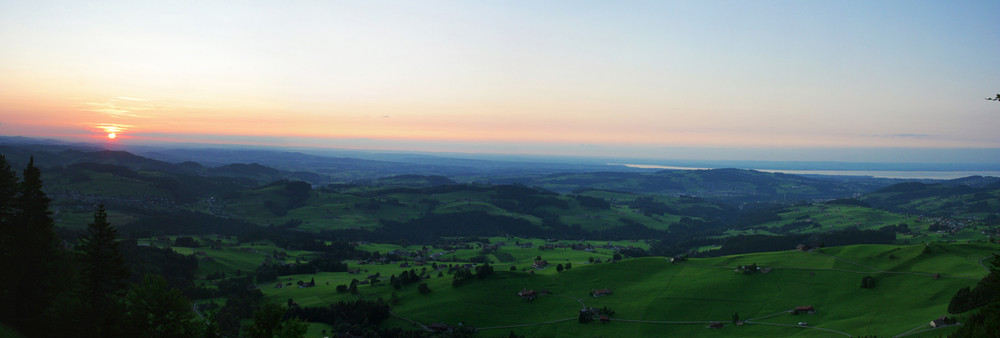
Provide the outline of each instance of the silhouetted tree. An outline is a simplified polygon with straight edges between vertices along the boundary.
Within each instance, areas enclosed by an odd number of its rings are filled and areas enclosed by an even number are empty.
[[[48,207],[50,200],[42,190],[41,173],[31,158],[22,174],[23,180],[20,184],[4,158],[0,163],[0,245],[0,257],[3,262],[0,283],[0,320],[10,324],[24,334],[31,336],[52,334],[51,318],[53,301],[69,284],[66,260],[53,229],[54,224]]]
[[[254,338],[292,337],[303,337],[308,327],[307,323],[298,318],[292,318],[284,320],[286,309],[280,305],[268,303],[263,305],[260,309],[254,312],[253,317],[253,323],[245,328],[245,335]]]
[[[0,304],[5,304],[0,310],[0,321],[14,323],[16,315],[20,312],[13,305],[20,293],[16,291],[21,279],[21,275],[19,257],[25,254],[17,240],[17,235],[25,231],[17,224],[16,219],[20,213],[18,208],[19,182],[16,174],[12,169],[4,156],[0,154],[0,272]]]
[[[144,276],[142,284],[130,290],[127,295],[128,307],[128,313],[126,320],[128,331],[127,335],[134,337],[192,337],[199,331],[195,323],[190,301],[184,297],[180,291],[175,288],[170,288],[164,278],[158,275],[148,274]]]
[[[107,215],[103,205],[99,205],[97,210],[94,214],[94,221],[88,225],[87,233],[79,239],[77,250],[81,266],[82,290],[81,299],[85,309],[81,315],[84,319],[82,328],[85,335],[97,337],[102,336],[117,336],[119,332],[114,331],[121,327],[120,322],[123,316],[123,297],[127,286],[126,282],[129,276],[129,272],[126,267],[124,258],[118,246],[117,237],[117,229],[107,221]]]

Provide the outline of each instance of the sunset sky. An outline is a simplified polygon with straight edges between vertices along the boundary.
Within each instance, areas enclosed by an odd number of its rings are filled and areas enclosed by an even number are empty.
[[[535,1],[0,1],[0,134],[123,143],[198,142],[453,152],[647,157],[652,158],[690,157],[700,149],[730,149],[735,155],[772,150],[793,161],[806,150],[836,149],[837,160],[852,160],[851,149],[870,155],[874,149],[935,149],[926,156],[954,148],[973,155],[1000,149],[1000,103],[983,99],[1000,93],[1000,1]]]

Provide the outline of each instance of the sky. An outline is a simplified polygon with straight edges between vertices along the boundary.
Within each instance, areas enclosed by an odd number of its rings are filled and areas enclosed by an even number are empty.
[[[72,1],[0,1],[0,134],[126,144],[191,142],[413,151],[621,157],[864,161],[999,162],[1000,102],[984,100],[1000,92],[1000,1],[832,1]]]

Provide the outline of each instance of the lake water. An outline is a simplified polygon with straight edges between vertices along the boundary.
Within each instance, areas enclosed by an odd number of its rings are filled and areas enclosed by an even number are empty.
[[[943,180],[960,178],[971,176],[991,176],[1000,177],[1000,171],[876,171],[854,170],[793,170],[771,169],[753,169],[761,172],[778,173],[801,175],[825,175],[848,176],[865,176],[883,178],[914,179],[939,179]],[[629,167],[649,169],[694,170],[707,170],[712,168],[683,167],[640,164],[621,164]]]

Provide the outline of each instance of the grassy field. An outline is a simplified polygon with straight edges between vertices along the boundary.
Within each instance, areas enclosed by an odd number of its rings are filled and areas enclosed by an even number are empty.
[[[780,214],[782,220],[762,224],[754,227],[767,229],[780,227],[798,221],[807,221],[817,225],[804,227],[791,232],[798,233],[810,233],[825,232],[842,229],[853,226],[863,230],[880,228],[884,226],[905,223],[913,230],[925,230],[929,224],[923,221],[919,217],[902,215],[878,209],[857,206],[815,204],[806,206],[798,206],[790,211]]]
[[[427,295],[418,294],[415,284],[396,290],[385,284],[359,287],[361,297],[394,300],[393,311],[399,315],[426,324],[441,322],[455,325],[461,322],[481,329],[482,336],[505,336],[510,332],[532,336],[654,336],[671,335],[728,336],[838,336],[842,334],[819,329],[841,331],[853,335],[869,334],[883,336],[895,335],[927,326],[928,321],[945,314],[948,301],[959,288],[972,285],[987,272],[978,262],[999,247],[986,244],[936,244],[927,245],[866,245],[826,248],[811,252],[773,252],[692,260],[675,265],[660,257],[631,259],[615,263],[588,264],[585,257],[555,250],[540,252],[550,262],[565,258],[573,261],[573,268],[557,274],[554,269],[509,271],[498,264],[494,277],[453,288],[451,275],[440,277],[433,271],[425,282],[434,291]],[[359,297],[346,293],[337,293],[334,286],[378,272],[384,277],[401,271],[397,265],[366,265],[362,274],[330,273],[281,277],[283,283],[315,278],[318,287],[309,288],[262,286],[268,302],[284,302],[291,298],[303,306],[318,306]],[[608,307],[616,311],[612,323],[577,323],[578,309],[584,307]],[[751,263],[770,269],[767,273],[744,274],[734,272],[735,266]],[[524,288],[551,292],[531,302],[520,299],[516,293]],[[793,315],[785,312],[799,305],[813,305],[818,311],[814,314]],[[878,286],[873,289],[860,289],[862,276],[874,276]],[[611,288],[615,294],[596,298],[589,295],[592,289]],[[729,322],[734,312],[752,323],[739,327]],[[709,321],[727,323],[723,329],[706,329]],[[410,327],[409,323],[391,319],[386,325]],[[921,334],[925,336],[947,333],[947,328]],[[523,253],[516,264],[524,266]],[[693,322],[689,324],[670,324],[661,322]],[[798,326],[797,322],[807,322],[808,327]],[[522,325],[567,320],[539,325]]]
[[[542,219],[530,214],[508,210],[496,204],[497,192],[492,190],[479,191],[472,189],[439,193],[383,191],[382,187],[358,187],[337,191],[313,190],[305,206],[287,210],[286,214],[277,214],[266,208],[264,204],[285,205],[289,202],[279,186],[266,186],[260,188],[243,191],[240,196],[223,203],[226,212],[258,224],[281,224],[293,220],[303,221],[299,229],[310,231],[337,229],[373,229],[380,226],[383,220],[403,222],[417,218],[428,212],[439,214],[480,211],[490,214],[524,219],[541,227]],[[543,207],[544,211],[558,216],[562,223],[589,231],[612,229],[623,225],[622,219],[643,224],[650,228],[664,230],[684,216],[670,214],[658,215],[646,215],[621,204],[642,196],[596,190],[585,192],[580,195],[603,198],[613,203],[612,207],[603,209],[585,207],[568,195],[554,196],[565,203],[565,208]],[[667,196],[655,196],[655,200],[669,205],[715,207],[710,203],[693,201]]]

